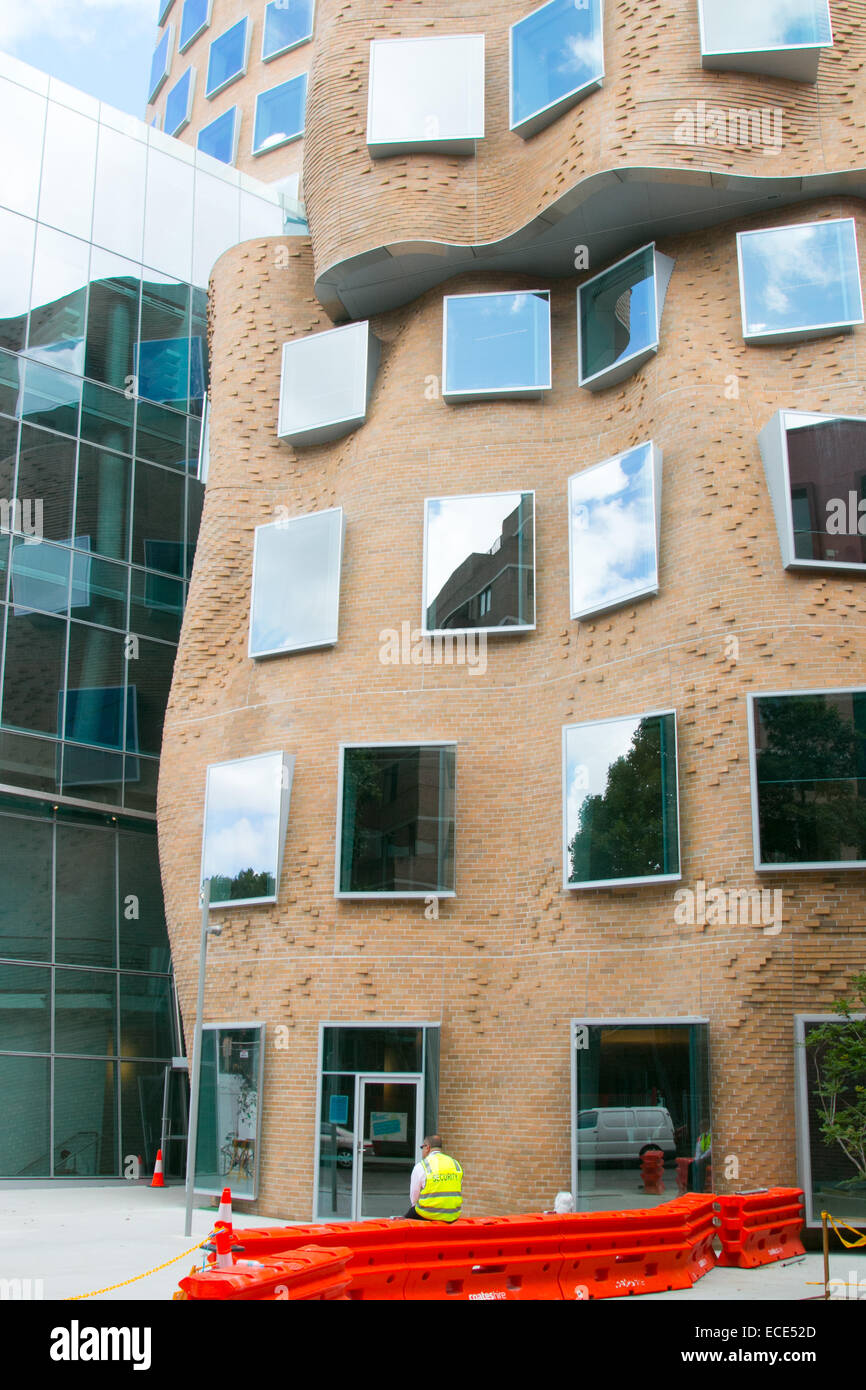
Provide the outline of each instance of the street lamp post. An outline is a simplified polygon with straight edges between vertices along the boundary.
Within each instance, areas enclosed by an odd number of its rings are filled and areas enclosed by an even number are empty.
[[[201,893],[202,913],[198,989],[191,1074],[186,1177],[186,1211],[184,1235],[189,1238],[191,1233],[195,1172],[203,1033],[203,1012],[208,934],[219,935],[222,926],[212,927],[209,920],[210,900],[210,879],[203,880]]]

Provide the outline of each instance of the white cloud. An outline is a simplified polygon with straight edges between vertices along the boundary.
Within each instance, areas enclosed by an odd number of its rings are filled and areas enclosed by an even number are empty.
[[[86,45],[110,35],[113,29],[134,24],[137,29],[152,31],[155,39],[157,24],[157,0],[0,0],[0,47],[13,52],[18,44],[44,35],[73,44]]]

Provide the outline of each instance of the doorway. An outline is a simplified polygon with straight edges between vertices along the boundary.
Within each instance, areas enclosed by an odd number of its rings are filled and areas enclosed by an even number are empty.
[[[421,1078],[372,1075],[356,1077],[358,1096],[355,1112],[361,1123],[360,1133],[356,1134],[356,1183],[354,1220],[361,1220],[402,1216],[409,1206],[410,1177],[414,1165],[419,1161],[423,1122]]]

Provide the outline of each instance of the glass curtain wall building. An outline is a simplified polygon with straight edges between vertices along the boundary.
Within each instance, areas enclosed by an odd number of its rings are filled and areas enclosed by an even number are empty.
[[[138,122],[5,57],[0,72],[0,108],[5,128],[17,133],[0,154],[0,867],[0,1088],[6,1119],[0,1144],[0,1177],[130,1176],[130,1158],[151,1168],[165,1128],[183,1131],[182,1093],[170,1079],[171,1058],[181,1052],[156,841],[156,791],[163,723],[202,508],[199,451],[207,380],[206,284],[214,258],[245,235],[280,233],[285,221],[279,197]],[[165,1158],[175,1166],[184,1159],[180,1145]]]

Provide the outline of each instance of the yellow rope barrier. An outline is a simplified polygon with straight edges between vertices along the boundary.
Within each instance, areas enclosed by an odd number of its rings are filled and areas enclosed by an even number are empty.
[[[846,1249],[855,1249],[861,1247],[866,1246],[866,1235],[860,1235],[856,1229],[843,1222],[837,1223],[828,1211],[826,1214],[828,1220],[834,1231]],[[847,1241],[841,1233],[839,1229],[839,1225],[859,1238],[852,1242]]]
[[[210,1232],[204,1239],[175,1257],[143,1273],[110,1286],[76,1296],[69,1296],[62,1301],[77,1301],[100,1295],[131,1284],[162,1270],[183,1259],[202,1247],[206,1241],[210,1240],[214,1232]]]

